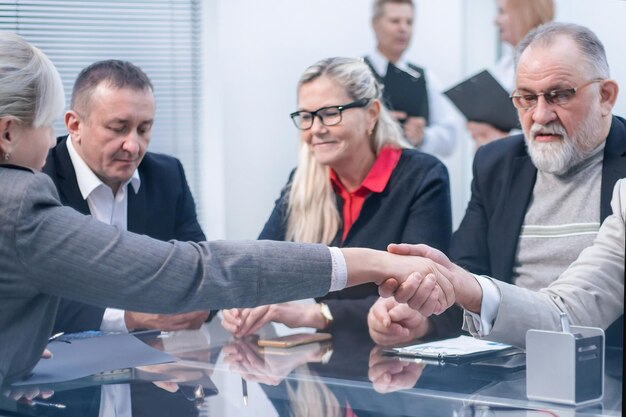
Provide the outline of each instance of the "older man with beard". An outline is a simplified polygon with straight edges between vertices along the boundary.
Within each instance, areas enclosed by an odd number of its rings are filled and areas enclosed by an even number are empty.
[[[618,179],[626,176],[626,120],[611,114],[618,94],[618,84],[610,78],[604,47],[596,35],[587,28],[572,24],[550,23],[530,32],[517,47],[516,86],[511,98],[518,111],[524,133],[481,147],[476,153],[473,169],[472,195],[463,221],[454,235],[449,255],[454,262],[478,275],[485,275],[532,290],[547,287],[576,259],[582,250],[592,244],[601,223],[611,212],[610,202],[612,189]],[[381,298],[372,308],[368,317],[371,337],[378,343],[386,345],[402,343],[425,336],[444,337],[461,331],[462,318],[461,309],[452,309],[438,317],[427,319],[407,307]],[[487,334],[493,323],[483,318],[495,316],[497,304],[481,306],[482,315],[475,317],[476,327]],[[607,345],[623,346],[623,316],[607,330]],[[485,286],[485,291],[495,291],[498,296],[494,286]],[[485,294],[483,301],[493,299]]]

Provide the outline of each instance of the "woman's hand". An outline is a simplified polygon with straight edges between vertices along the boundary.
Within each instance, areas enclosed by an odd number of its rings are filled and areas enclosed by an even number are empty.
[[[267,323],[272,322],[276,322],[281,323],[291,328],[300,327],[311,327],[319,329],[323,329],[326,325],[326,321],[322,315],[319,304],[306,304],[298,302],[290,302],[286,303],[274,304],[251,308],[224,310],[222,324],[225,329],[237,337],[244,337],[254,333]]]

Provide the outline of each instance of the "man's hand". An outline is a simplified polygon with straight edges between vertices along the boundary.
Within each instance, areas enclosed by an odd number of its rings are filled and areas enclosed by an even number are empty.
[[[412,256],[418,256],[427,258],[435,262],[449,272],[446,276],[452,284],[454,295],[458,304],[463,308],[474,313],[480,313],[482,298],[482,289],[474,276],[449,260],[445,254],[438,250],[423,244],[414,245],[404,244],[392,244],[388,246],[388,251],[399,255]]]
[[[430,321],[425,317],[405,304],[401,304],[392,298],[381,298],[371,307],[367,318],[370,337],[379,345],[389,346],[407,343],[415,339],[421,338],[427,335],[430,330]]]
[[[170,315],[158,314],[153,314],[125,311],[125,322],[126,326],[129,331],[142,329],[156,329],[166,331],[172,331],[190,329],[199,329],[209,316],[209,311],[198,311],[187,313]]]
[[[382,348],[376,345],[370,353],[368,376],[375,390],[380,393],[387,393],[399,390],[412,388],[418,381],[426,365],[422,362],[420,363],[409,361],[403,361],[395,356],[386,356],[382,355]]]
[[[502,131],[487,123],[477,122],[471,121],[466,124],[467,128],[475,142],[477,148],[481,146],[491,142],[505,137],[509,135],[509,132]]]
[[[295,302],[288,302],[249,308],[223,310],[223,315],[222,326],[236,337],[244,337],[254,333],[267,323],[272,322],[276,322],[281,323],[291,328],[300,327],[311,327],[319,329],[323,329],[326,323],[320,309],[319,304],[306,304]]]

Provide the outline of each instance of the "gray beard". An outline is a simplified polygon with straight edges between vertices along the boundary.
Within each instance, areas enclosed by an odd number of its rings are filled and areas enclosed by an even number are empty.
[[[557,175],[562,175],[568,172],[571,168],[591,155],[596,146],[596,142],[601,130],[601,123],[594,121],[591,117],[587,117],[580,127],[578,133],[570,137],[560,123],[556,121],[546,125],[533,124],[529,132],[524,132],[525,140],[529,154],[534,165],[540,171]],[[540,131],[555,133],[561,135],[563,140],[559,142],[539,143],[534,140],[535,133]]]

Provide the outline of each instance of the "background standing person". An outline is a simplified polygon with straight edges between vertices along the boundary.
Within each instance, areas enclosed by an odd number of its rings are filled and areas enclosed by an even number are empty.
[[[408,61],[405,52],[410,43],[413,32],[414,18],[414,5],[412,0],[375,0],[373,8],[372,27],[376,37],[376,48],[364,58],[384,88],[383,95],[386,106],[391,110],[391,114],[402,124],[405,138],[415,147],[422,151],[439,156],[448,156],[453,152],[456,142],[456,132],[454,116],[455,110],[443,95],[439,81],[433,73]]]
[[[498,29],[500,41],[510,46],[494,66],[488,70],[507,92],[512,93],[515,88],[515,73],[514,52],[515,48],[528,32],[537,26],[553,21],[555,14],[555,7],[554,0],[496,0],[497,6],[497,15],[494,22]],[[472,121],[468,121],[467,127],[477,147],[498,139],[508,136],[511,132],[504,132],[487,123]]]

